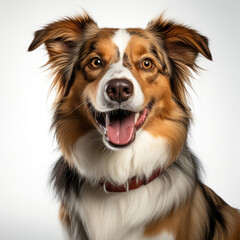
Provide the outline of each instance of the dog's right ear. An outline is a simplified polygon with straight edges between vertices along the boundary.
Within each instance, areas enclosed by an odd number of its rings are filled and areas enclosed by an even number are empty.
[[[83,34],[84,30],[90,27],[97,27],[97,25],[92,18],[91,18],[85,13],[83,16],[68,18],[51,23],[41,30],[35,32],[34,38],[27,51],[32,51],[39,47],[43,43],[45,44],[50,56],[54,55],[55,51],[67,51],[71,50],[80,39]],[[53,50],[54,46],[56,48]]]
[[[49,58],[48,64],[50,64],[50,68],[52,68],[53,72],[56,76],[53,82],[52,87],[57,86],[57,90],[60,98],[65,94],[72,75],[73,69],[78,53],[79,47],[83,38],[85,31],[90,29],[94,31],[98,29],[97,24],[86,13],[82,16],[67,18],[51,23],[41,30],[35,32],[34,38],[27,51],[32,51],[39,47],[40,45],[44,44],[48,52]]]

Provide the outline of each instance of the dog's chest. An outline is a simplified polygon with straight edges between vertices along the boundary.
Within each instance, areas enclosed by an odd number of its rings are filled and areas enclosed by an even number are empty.
[[[156,216],[156,212],[161,213],[160,211],[156,211],[156,195],[151,196],[151,191],[154,190],[154,182],[150,187],[143,186],[136,190],[124,193],[106,193],[101,189],[97,188],[85,188],[81,195],[81,199],[75,202],[76,211],[78,211],[86,231],[91,240],[132,240],[136,239],[140,240],[144,239],[144,233],[145,225]],[[162,238],[153,238],[157,240]]]
[[[145,218],[148,211],[146,201],[139,199],[141,190],[139,189],[131,192],[125,193],[104,193],[101,188],[100,191],[92,189],[86,189],[82,191],[82,196],[80,201],[78,201],[77,208],[79,212],[84,225],[88,234],[92,240],[110,240],[114,239],[119,240],[126,239],[141,239],[144,229],[144,225],[146,221]]]

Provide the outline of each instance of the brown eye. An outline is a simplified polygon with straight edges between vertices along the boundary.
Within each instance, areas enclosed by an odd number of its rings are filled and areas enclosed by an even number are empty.
[[[148,59],[144,59],[142,62],[141,67],[146,70],[150,70],[153,66],[153,65],[152,61]]]
[[[100,58],[96,58],[98,57],[94,58],[93,58],[90,63],[90,66],[94,69],[96,69],[102,66],[102,60],[101,62]]]

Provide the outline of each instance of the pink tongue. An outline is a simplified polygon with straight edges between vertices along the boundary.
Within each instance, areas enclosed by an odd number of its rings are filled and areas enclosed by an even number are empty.
[[[109,118],[109,124],[107,127],[107,132],[110,143],[111,142],[116,145],[125,145],[129,143],[132,140],[134,132],[135,114],[136,113],[131,113],[127,116],[123,116],[125,117],[118,116],[114,119]]]

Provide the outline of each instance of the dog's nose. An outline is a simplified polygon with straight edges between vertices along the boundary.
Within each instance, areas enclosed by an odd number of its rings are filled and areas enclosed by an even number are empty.
[[[133,94],[133,85],[129,80],[125,79],[113,79],[109,81],[106,90],[107,94],[112,101],[121,102],[128,100]]]

